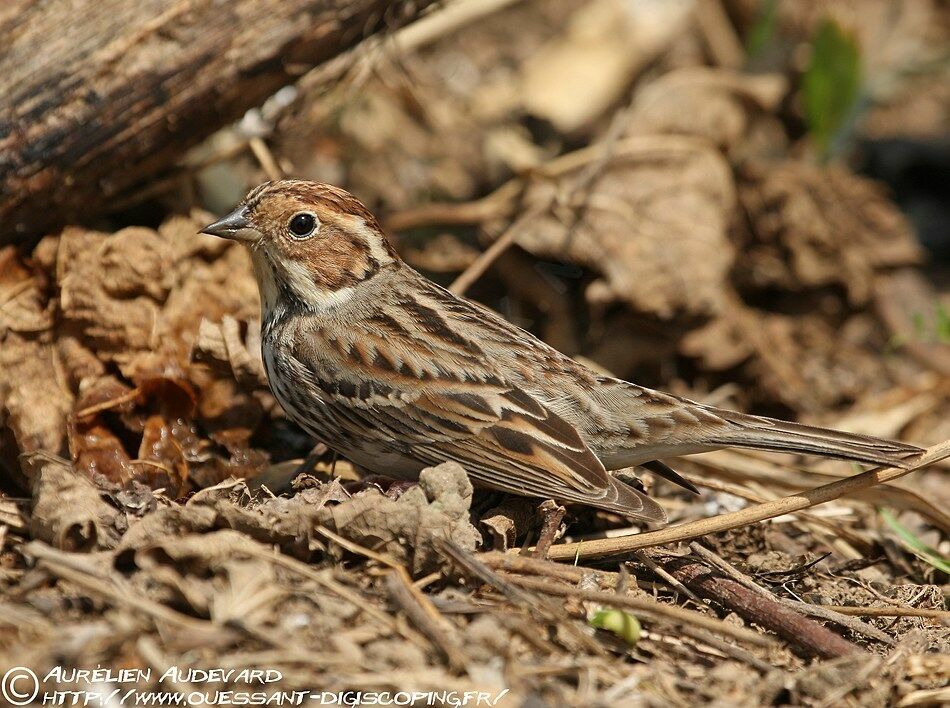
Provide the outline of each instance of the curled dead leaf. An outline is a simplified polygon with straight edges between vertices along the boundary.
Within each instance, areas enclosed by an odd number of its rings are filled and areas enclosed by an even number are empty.
[[[482,515],[478,524],[485,529],[491,539],[493,550],[504,552],[515,546],[516,540],[535,524],[537,515],[536,504],[526,498],[514,497],[509,497],[498,506],[488,510]]]
[[[99,490],[89,479],[73,470],[67,461],[43,452],[21,456],[21,463],[33,486],[33,501],[30,519],[31,536],[65,551],[82,552],[114,547],[120,536],[119,524],[124,531],[124,515],[102,500]]]
[[[219,324],[203,318],[200,322],[198,332],[191,354],[191,360],[217,366],[219,371],[226,368],[238,382],[250,388],[268,386],[259,345],[259,320],[249,324],[247,337],[242,338],[240,324],[234,317],[224,316]]]
[[[602,157],[593,156],[555,182],[548,181],[533,183],[525,198],[528,213],[534,207],[542,213],[526,222],[518,233],[517,243],[535,255],[580,264],[602,275],[604,283],[587,294],[599,302],[623,301],[635,310],[667,318],[677,314],[709,315],[722,309],[728,276],[734,253],[726,231],[735,200],[731,169],[720,153],[703,141],[677,136],[640,136],[604,146]],[[572,190],[571,182],[584,169],[593,170],[588,183]]]
[[[9,331],[23,333],[33,333],[45,331],[52,326],[52,314],[46,295],[47,278],[41,269],[29,266],[20,259],[16,248],[12,246],[0,247],[0,338]]]
[[[73,396],[57,375],[59,367],[55,348],[43,339],[10,332],[0,338],[0,422],[11,431],[19,453],[41,450],[57,453],[62,452],[65,438],[66,418],[73,405]]]
[[[768,401],[780,401],[794,410],[816,411],[830,408],[886,385],[888,376],[879,359],[867,346],[875,334],[875,323],[866,316],[858,315],[839,321],[833,321],[818,311],[794,316],[757,310],[734,300],[727,310],[704,326],[689,333],[680,341],[680,351],[687,356],[698,358],[707,370],[727,370],[742,364],[750,383],[749,392],[756,398]]]

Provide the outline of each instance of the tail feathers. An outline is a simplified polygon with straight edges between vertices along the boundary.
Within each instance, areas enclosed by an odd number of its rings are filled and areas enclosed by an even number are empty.
[[[718,409],[707,409],[731,424],[730,429],[714,432],[708,439],[710,444],[785,452],[797,452],[866,463],[906,468],[912,466],[913,461],[923,450],[919,447],[896,441],[794,423]]]

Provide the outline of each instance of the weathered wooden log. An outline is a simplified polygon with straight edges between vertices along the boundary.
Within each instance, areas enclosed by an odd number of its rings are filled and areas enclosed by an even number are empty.
[[[27,240],[76,219],[86,220],[107,209],[112,198],[176,161],[183,151],[252,107],[309,68],[332,57],[370,34],[409,20],[432,1],[391,2],[384,0],[49,0],[5,0],[0,13],[0,243]]]

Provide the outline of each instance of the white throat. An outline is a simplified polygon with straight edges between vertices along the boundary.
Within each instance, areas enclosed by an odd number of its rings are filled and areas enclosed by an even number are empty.
[[[336,290],[330,290],[317,286],[303,265],[296,263],[285,263],[283,278],[286,285],[301,302],[306,303],[307,309],[319,313],[329,312],[349,301],[355,293],[354,287],[346,287]],[[252,260],[260,291],[262,306],[262,314],[264,319],[287,305],[281,301],[281,289],[270,260],[258,250],[252,249]]]

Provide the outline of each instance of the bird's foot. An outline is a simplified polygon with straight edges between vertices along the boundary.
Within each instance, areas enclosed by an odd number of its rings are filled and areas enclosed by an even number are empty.
[[[409,489],[417,485],[417,481],[389,477],[382,475],[372,474],[364,477],[358,481],[348,482],[343,485],[346,491],[352,494],[374,487],[380,491],[386,496],[392,499],[397,499]]]

